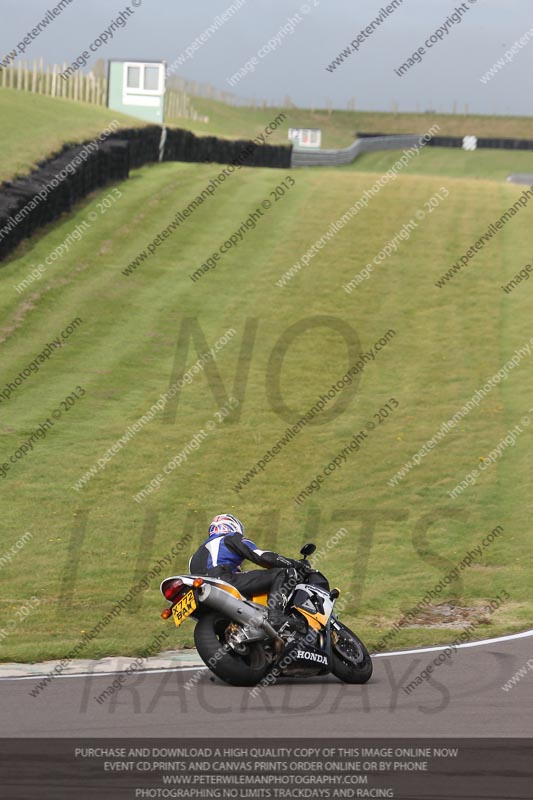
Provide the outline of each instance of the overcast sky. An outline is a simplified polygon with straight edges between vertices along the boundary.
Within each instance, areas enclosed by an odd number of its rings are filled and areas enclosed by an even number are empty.
[[[388,5],[388,0],[236,0],[244,5],[177,70],[177,74],[242,96],[279,102],[286,94],[300,107],[323,107],[329,99],[335,108],[344,108],[352,96],[358,109],[390,111],[395,103],[401,111],[433,110],[451,112],[456,102],[458,112],[483,113],[531,115],[532,108],[531,79],[533,72],[533,0],[476,0],[463,0],[468,7],[460,24],[450,25],[444,39],[424,54],[423,62],[411,67],[402,78],[393,72],[439,28],[461,3],[450,0],[406,0],[332,73],[324,68]],[[128,0],[135,13],[89,63],[101,58],[161,59],[171,63],[235,0]],[[125,0],[73,0],[70,6],[27,47],[26,58],[43,56],[46,62],[73,62],[127,5]],[[59,0],[1,0],[0,58],[12,50]],[[531,39],[486,86],[479,79],[518,39],[531,30]],[[256,53],[285,26],[290,16],[294,21],[281,36],[279,48],[259,59]],[[259,63],[232,89],[226,81],[255,55]]]

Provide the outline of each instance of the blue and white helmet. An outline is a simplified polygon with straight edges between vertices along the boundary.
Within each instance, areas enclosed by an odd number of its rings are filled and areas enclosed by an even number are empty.
[[[235,517],[229,514],[221,514],[214,517],[209,527],[209,536],[224,534],[238,533],[244,536],[245,529],[242,523]]]

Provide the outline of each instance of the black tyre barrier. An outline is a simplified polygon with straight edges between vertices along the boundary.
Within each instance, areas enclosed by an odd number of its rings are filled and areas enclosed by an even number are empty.
[[[499,149],[522,150],[533,150],[533,140],[496,137],[477,137],[477,149]],[[463,136],[433,136],[427,142],[426,146],[443,147],[450,147],[463,148]],[[404,137],[406,134],[395,134],[369,133],[357,132],[356,135],[358,139],[366,139],[384,136],[391,137]]]
[[[127,142],[129,149],[130,168],[134,169],[142,167],[147,163],[151,163],[159,160],[159,150],[161,139],[161,127],[155,125],[142,128],[137,128],[120,130],[111,135],[107,140],[111,142],[118,141]]]
[[[198,137],[189,131],[180,129],[168,129],[165,146],[164,161],[208,162],[230,164],[236,164],[255,167],[290,168],[292,146],[278,145],[257,144],[252,141],[244,141],[220,139],[212,136]]]
[[[521,150],[533,150],[533,140],[526,140],[506,138],[477,138],[477,147],[480,148],[504,149]]]
[[[0,258],[4,258],[24,239],[32,235],[35,230],[57,219],[62,213],[70,211],[76,203],[92,191],[110,182],[127,178],[129,173],[129,161],[126,143],[107,141],[91,152],[82,146],[66,149],[59,155],[43,164],[28,176],[4,183],[0,192]],[[78,157],[79,163],[73,163]]]
[[[431,138],[427,142],[427,147],[440,147],[445,148],[449,147],[454,148],[463,148],[463,137],[436,136]]]
[[[103,142],[64,147],[61,152],[40,163],[30,175],[5,182],[0,186],[0,260],[6,258],[21,241],[32,236],[39,228],[56,220],[91,192],[113,182],[127,180],[130,170],[159,161],[162,131],[160,126],[147,126],[142,128],[120,130],[112,134]],[[198,137],[190,131],[168,128],[163,155],[163,161],[178,161],[231,164],[254,167],[290,168],[292,147],[257,144],[251,141],[234,141],[208,137]]]

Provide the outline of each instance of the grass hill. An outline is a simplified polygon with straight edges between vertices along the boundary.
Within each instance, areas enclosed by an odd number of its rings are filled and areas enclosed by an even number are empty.
[[[170,124],[186,127],[199,133],[237,138],[247,138],[263,131],[266,125],[282,111],[288,116],[285,124],[274,133],[270,140],[277,143],[286,143],[288,127],[302,127],[321,128],[323,132],[323,147],[328,148],[346,147],[353,142],[356,132],[411,133],[424,133],[435,123],[440,126],[442,135],[461,136],[467,135],[511,137],[533,139],[533,120],[529,117],[511,117],[422,113],[396,113],[334,110],[330,113],[325,110],[266,108],[255,108],[244,106],[229,106],[216,100],[194,97],[194,108],[201,114],[209,117],[209,123],[193,122],[179,119],[169,120]]]
[[[531,284],[525,279],[508,295],[500,288],[531,260],[533,239],[529,208],[522,209],[441,289],[435,283],[519,197],[523,189],[501,182],[503,166],[488,155],[427,151],[345,225],[331,228],[378,179],[392,154],[371,156],[348,169],[238,170],[156,246],[154,240],[221,170],[217,164],[156,164],[134,172],[129,182],[104,189],[22,246],[0,269],[0,485],[5,499],[0,536],[0,557],[30,531],[31,537],[3,568],[0,602],[0,661],[62,657],[137,584],[144,589],[84,650],[84,657],[140,652],[165,624],[175,644],[192,644],[192,624],[179,632],[158,617],[163,605],[151,567],[181,542],[164,573],[186,570],[189,553],[202,540],[211,515],[228,510],[243,519],[258,544],[295,556],[304,540],[314,540],[322,551],[319,566],[343,592],[343,617],[372,646],[471,552],[480,552],[440,593],[438,602],[450,604],[447,618],[431,610],[392,637],[389,648],[453,641],[466,623],[476,621],[478,637],[522,630],[531,622],[530,494],[533,378],[528,354],[402,478],[391,479],[530,339]],[[114,115],[64,102],[11,94],[0,91],[1,117],[12,103],[2,170],[25,169],[68,139],[81,139],[99,131]],[[137,429],[135,424],[171,385],[231,328],[234,332],[212,361],[192,373],[175,400]],[[356,383],[339,390],[317,420],[290,439],[286,426],[302,415],[362,358]],[[271,110],[246,120],[244,109],[231,133],[250,136],[273,117]],[[374,271],[349,294],[342,288],[370,262]],[[476,468],[480,474],[455,499],[448,494]],[[331,143],[370,121],[353,116]],[[501,120],[501,134],[522,135],[518,121]],[[40,265],[46,268],[24,291],[15,288]],[[510,598],[492,614],[487,605],[504,592]],[[280,278],[297,263],[301,268],[280,288]],[[280,441],[285,443],[269,462],[262,457]],[[398,235],[413,218],[417,223],[407,237]],[[384,115],[374,115],[376,128],[384,130]],[[196,281],[189,277],[204,264],[207,270]],[[430,175],[437,157],[442,175]],[[420,119],[422,132],[434,120]]]
[[[77,143],[95,137],[104,130],[109,123],[116,120],[126,127],[135,127],[146,123],[108,109],[60,98],[54,98],[3,88],[0,92],[0,114],[2,133],[2,147],[0,151],[0,182],[21,174],[27,174],[39,160],[44,159],[60,149],[66,143]]]
[[[500,288],[531,257],[533,229],[515,219],[443,290],[434,283],[518,197],[520,188],[499,183],[447,178],[448,198],[350,295],[342,289],[443,186],[443,178],[404,174],[330,240],[283,289],[276,283],[380,175],[327,169],[294,172],[294,184],[276,201],[271,193],[287,179],[283,171],[245,169],[238,171],[128,277],[122,272],[217,173],[217,165],[164,164],[138,170],[104,214],[99,208],[107,189],[30,244],[0,270],[2,391],[75,319],[82,319],[70,337],[1,404],[0,449],[5,463],[57,409],[62,415],[23,458],[16,459],[1,482],[5,498],[0,551],[6,551],[28,530],[33,540],[2,571],[1,620],[6,624],[33,594],[41,604],[0,645],[1,660],[62,656],[179,541],[192,537],[165,572],[185,571],[189,553],[202,538],[211,515],[227,510],[244,519],[251,536],[263,545],[295,556],[303,540],[315,540],[325,552],[319,565],[345,593],[344,618],[372,645],[498,525],[505,530],[440,597],[466,610],[461,622],[480,618],[479,636],[523,629],[531,620],[530,498],[531,450],[527,431],[455,501],[447,494],[527,415],[533,393],[533,377],[528,358],[397,485],[387,483],[409,458],[529,339],[530,287],[526,282],[507,297]],[[358,339],[363,352],[372,352],[349,403],[346,388],[338,395],[346,410],[325,424],[309,425],[253,477],[254,464],[283,437],[288,421],[306,412],[357,360],[332,320]],[[86,647],[86,656],[138,652],[160,628],[158,578],[153,576],[137,601]],[[210,365],[181,390],[178,404],[157,415],[82,485],[75,486],[198,357],[232,327],[236,332]],[[458,634],[429,615],[395,636],[390,647],[451,641]],[[92,214],[91,227],[21,297],[13,287]],[[294,501],[362,430],[361,444],[301,503]],[[195,283],[189,277],[239,228],[247,233]],[[512,597],[497,613],[487,614],[487,602],[505,590]],[[230,394],[239,398],[239,420],[223,421]],[[267,199],[272,203],[254,227],[241,226]],[[172,642],[192,643],[192,625],[173,635]],[[281,337],[287,337],[299,330],[281,362]],[[138,503],[134,498],[151,482],[157,486]],[[317,315],[331,319],[323,326],[306,325]],[[166,474],[163,469],[181,453],[180,465]],[[327,544],[341,527],[346,530],[334,547]],[[74,394],[80,395],[67,410],[61,403]]]
[[[511,173],[533,173],[533,151],[520,151],[497,149],[480,149],[474,152],[468,152],[458,148],[425,147],[417,157],[411,160],[406,171],[412,175],[436,175],[486,180],[486,179],[504,181]],[[352,163],[343,168],[359,172],[378,172],[382,174],[391,168],[398,158],[398,151],[386,151],[378,153],[364,153]]]

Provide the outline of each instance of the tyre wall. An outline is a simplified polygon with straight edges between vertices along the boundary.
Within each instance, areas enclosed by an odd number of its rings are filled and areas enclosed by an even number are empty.
[[[65,212],[71,211],[75,205],[93,191],[111,183],[126,180],[131,170],[160,161],[176,161],[237,164],[252,167],[289,168],[291,164],[291,146],[258,145],[251,141],[235,141],[209,137],[198,137],[190,131],[178,129],[166,129],[166,139],[162,148],[162,129],[158,125],[148,127],[120,130],[112,134],[103,142],[89,142],[73,147],[66,146],[62,151],[43,162],[31,174],[3,183],[0,187],[0,260],[6,257],[23,240],[30,237],[43,226],[55,221]]]

